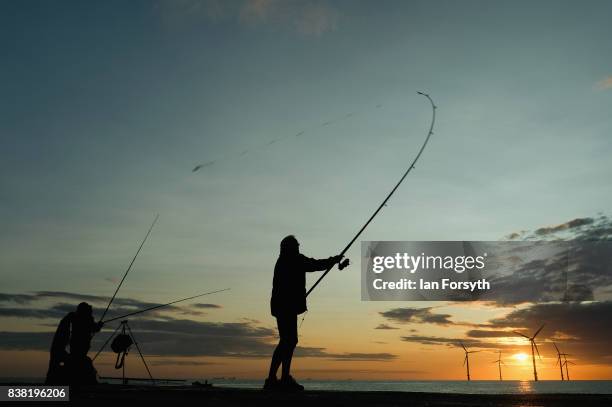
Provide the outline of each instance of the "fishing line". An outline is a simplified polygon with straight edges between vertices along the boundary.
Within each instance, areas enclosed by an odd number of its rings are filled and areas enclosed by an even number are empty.
[[[212,166],[217,163],[233,159],[241,158],[256,151],[271,147],[274,144],[304,136],[318,129],[329,126],[338,122],[345,121],[363,114],[365,110],[360,113],[352,112],[344,114],[335,118],[310,127],[296,133],[289,134],[272,139],[248,149],[243,149],[237,152],[225,154],[216,159],[203,162],[198,164],[192,169],[192,174],[204,168]],[[374,109],[379,109],[384,106],[381,104],[377,104]]]

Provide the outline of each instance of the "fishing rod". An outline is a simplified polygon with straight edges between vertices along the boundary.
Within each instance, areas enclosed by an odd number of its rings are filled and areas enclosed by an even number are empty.
[[[117,294],[125,279],[127,275],[131,269],[143,246],[150,234],[157,221],[159,218],[159,214],[157,214],[146,234],[137,251],[129,265],[114,293],[100,319],[102,321],[109,309]]]
[[[113,321],[149,311],[159,308],[171,305],[176,303],[203,296],[224,291],[230,290],[230,288],[209,292],[202,294],[182,299],[165,304],[159,305],[142,310],[127,314],[119,317],[113,318],[102,322],[105,323],[111,322]],[[115,335],[122,326],[121,323],[115,330],[111,336],[109,336],[100,349],[93,358],[92,361],[95,361],[100,354],[106,346]]]
[[[349,249],[385,205],[411,171],[420,157],[428,143],[430,138],[433,133],[433,129],[435,122],[437,106],[434,103],[432,99],[428,94],[421,92],[416,93],[427,98],[431,104],[432,108],[432,118],[429,130],[426,138],[418,153],[409,167],[394,187],[376,210],[342,251],[339,256],[343,256]],[[326,275],[330,272],[334,265],[331,265],[319,278],[307,292],[306,297],[312,292]]]
[[[103,321],[104,324],[117,320],[129,317],[135,315],[150,311],[156,309],[164,307],[181,302],[212,294],[230,290],[230,288],[224,288],[226,289],[217,290],[201,294],[186,298],[181,299],[164,304],[158,305],[148,308],[130,313],[117,317],[116,317]]]

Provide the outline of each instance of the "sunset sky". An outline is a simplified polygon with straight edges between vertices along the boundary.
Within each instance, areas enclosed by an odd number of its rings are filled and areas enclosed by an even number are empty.
[[[275,322],[269,311],[272,271],[282,237],[295,234],[305,255],[325,258],[340,251],[393,186],[423,142],[432,110],[418,90],[429,92],[439,107],[434,136],[416,169],[361,238],[365,240],[396,240],[611,239],[612,103],[612,3],[605,1],[433,1],[279,1],[275,0],[50,2],[26,0],[0,3],[0,91],[0,278],[0,377],[42,377],[46,372],[51,335],[60,319],[83,299],[91,303],[99,317],[156,213],[161,217],[112,307],[111,315],[230,286],[230,290],[130,320],[155,376],[201,378],[228,376],[264,379],[276,338]],[[348,254],[354,265],[343,271],[334,270],[311,295],[294,366],[296,377],[347,379],[464,379],[462,342],[477,351],[470,359],[473,379],[497,379],[497,349],[503,350],[505,379],[532,379],[528,342],[510,331],[534,332],[541,324],[539,374],[542,379],[559,379],[552,340],[572,356],[571,379],[612,379],[612,274],[608,267],[589,275],[587,303],[492,303],[361,302],[358,243]],[[102,375],[114,375],[114,354],[107,353],[95,364]],[[145,375],[133,352],[129,357],[130,375]],[[95,351],[116,326],[112,324],[93,340]]]

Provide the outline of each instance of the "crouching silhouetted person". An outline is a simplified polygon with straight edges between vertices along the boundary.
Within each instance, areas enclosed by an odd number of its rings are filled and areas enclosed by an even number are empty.
[[[91,360],[87,355],[90,349],[92,336],[102,328],[103,322],[94,322],[92,306],[84,302],[78,305],[76,312],[70,312],[60,322],[54,336],[50,351],[50,361],[45,384],[52,385],[84,385],[97,383],[97,373]],[[71,352],[65,351],[68,345]]]
[[[280,340],[273,354],[268,377],[265,382],[264,389],[269,390],[275,389],[298,390],[304,390],[303,386],[297,383],[290,374],[290,370],[293,353],[298,342],[297,321],[297,316],[307,311],[306,300],[306,272],[322,271],[328,269],[341,260],[342,256],[336,256],[320,260],[309,258],[299,252],[299,244],[295,236],[287,236],[281,241],[280,253],[274,269],[273,285],[271,301],[271,314],[276,317]],[[282,364],[282,374],[280,382],[276,375],[278,369]]]

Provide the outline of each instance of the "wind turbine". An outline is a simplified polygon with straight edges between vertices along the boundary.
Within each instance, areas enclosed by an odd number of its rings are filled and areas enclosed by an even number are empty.
[[[563,371],[563,367],[564,363],[561,358],[562,358],[563,355],[564,358],[568,355],[564,353],[561,353],[555,342],[553,340],[553,344],[556,350],[557,354],[558,355],[556,364],[558,364],[560,368],[561,379],[562,381],[565,380]]]
[[[480,351],[468,351],[464,344],[460,342],[461,347],[463,348],[465,352],[465,356],[463,364],[464,365],[466,366],[467,376],[467,380],[469,381],[471,380],[470,375],[469,360],[469,356],[467,356],[471,353],[475,353]]]
[[[492,362],[492,363],[496,363],[498,364],[499,374],[499,380],[501,381],[503,380],[502,377],[501,365],[504,364],[505,366],[505,364],[501,359],[501,350],[499,350],[498,359]]]
[[[533,364],[534,378],[535,381],[538,381],[537,371],[536,368],[535,351],[536,353],[537,352],[539,358],[541,359],[541,357],[535,341],[536,336],[538,335],[545,325],[546,324],[542,324],[542,326],[534,333],[532,337],[528,337],[528,336],[516,331],[513,332],[524,337],[530,341],[531,347],[532,360]]]
[[[566,357],[567,356],[569,356],[566,354],[562,354],[564,358],[564,363],[566,371],[566,377],[568,381],[570,380],[568,368],[568,363],[574,365],[576,364],[571,361],[568,361]]]

